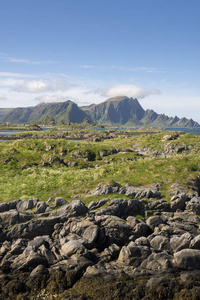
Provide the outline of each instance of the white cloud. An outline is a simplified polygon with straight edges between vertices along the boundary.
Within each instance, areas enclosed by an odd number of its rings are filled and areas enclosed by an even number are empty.
[[[14,78],[2,78],[4,79],[0,79],[0,86],[5,87],[10,87],[17,86],[23,83],[23,80]]]
[[[50,87],[49,82],[44,80],[32,80],[28,81],[24,81],[23,84],[20,85],[13,89],[16,90],[14,91],[21,92],[35,93],[47,91],[51,88]]]
[[[51,91],[53,92],[57,91],[61,91],[63,92],[67,90],[72,86],[78,86],[76,85],[69,85],[66,80],[64,80],[59,78],[55,78],[51,80],[45,80],[41,79],[35,80],[25,80],[22,82],[17,86],[13,89],[17,92],[20,92],[35,93]]]
[[[156,95],[162,93],[157,89],[150,89],[140,86],[129,84],[118,84],[120,85],[115,85],[108,88],[105,93],[105,96],[109,97],[124,96],[136,98],[140,98],[138,99],[144,98],[150,95]]]

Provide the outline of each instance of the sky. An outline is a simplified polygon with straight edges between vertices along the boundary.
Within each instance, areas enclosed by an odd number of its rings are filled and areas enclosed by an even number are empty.
[[[169,116],[185,117],[200,122],[200,0],[68,0],[0,0],[0,108],[34,106],[42,102],[60,102],[68,100],[72,100],[80,106],[103,102],[110,97],[123,96],[137,98],[144,109],[152,109],[158,113],[163,113]]]

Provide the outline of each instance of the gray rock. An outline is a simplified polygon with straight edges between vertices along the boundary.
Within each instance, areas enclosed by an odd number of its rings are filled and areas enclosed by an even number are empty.
[[[19,238],[21,239],[18,239],[12,243],[10,253],[13,255],[18,255],[22,253],[25,249],[27,247],[27,243],[28,243],[26,239]]]
[[[31,200],[26,200],[18,202],[16,206],[17,210],[20,211],[24,211],[29,210],[34,208],[34,203],[33,199],[29,199]]]
[[[33,252],[30,252],[28,256],[25,256],[24,253],[16,257],[11,265],[11,268],[20,270],[25,271],[31,270],[42,264],[43,265],[47,267],[48,267],[48,262],[47,260],[42,254],[36,253],[32,251]]]
[[[122,263],[126,265],[130,265],[135,267],[139,266],[142,261],[146,259],[150,254],[151,256],[151,251],[149,247],[141,246],[137,246],[134,242],[130,242],[127,246],[123,246],[119,254],[118,261],[120,263]]]
[[[49,272],[47,268],[42,265],[38,265],[35,269],[34,268],[30,274],[31,277],[37,276],[41,274],[44,274],[42,275],[46,274],[50,273]]]
[[[38,202],[36,206],[35,214],[39,214],[44,213],[47,207],[47,206],[46,202]]]
[[[164,223],[163,219],[159,216],[151,216],[153,217],[149,217],[146,222],[147,225],[153,230],[154,230],[154,228],[159,226],[159,225]]]
[[[185,209],[185,205],[186,207],[185,202],[187,201],[183,200],[185,199],[179,198],[177,199],[172,202],[171,203],[171,210],[173,211],[180,210],[184,211]]]
[[[101,223],[101,227],[104,227],[104,230],[107,241],[109,244],[113,244],[114,243],[118,245],[123,245],[129,241],[129,238],[132,234],[132,229],[124,220],[114,216],[107,216],[107,218]]]
[[[57,263],[57,260],[55,256],[52,251],[51,251],[45,247],[47,245],[41,245],[39,248],[41,254],[46,258],[49,265],[51,265],[55,263],[56,261]]]
[[[195,249],[200,249],[200,235],[198,235],[193,239],[191,240],[190,244],[190,248]]]
[[[88,208],[89,210],[94,209],[96,209],[97,205],[98,207],[98,202],[93,201],[89,203]]]
[[[74,254],[80,254],[78,255],[84,254],[88,251],[87,250],[79,241],[73,240],[71,241],[69,241],[62,246],[61,249],[61,253],[66,256],[72,256]]]
[[[103,195],[113,193],[117,193],[119,190],[119,186],[115,186],[98,184],[97,187],[96,187],[94,192],[93,195]]]
[[[5,227],[11,226],[16,224],[19,223],[30,221],[29,220],[33,217],[29,215],[24,215],[20,213],[19,213],[15,210],[11,210],[6,212],[0,213],[0,223]]]
[[[55,216],[64,215],[71,214],[69,215],[74,216],[85,215],[87,213],[88,209],[80,200],[73,200],[71,203],[63,206],[55,212],[54,211],[51,215]]]
[[[51,272],[53,272],[62,270],[66,275],[69,274],[69,277],[72,278],[77,278],[76,281],[80,278],[80,274],[84,273],[87,268],[88,267],[93,265],[93,263],[85,257],[77,255],[73,255],[73,259],[71,258],[65,259],[60,261],[53,265],[49,268],[51,274]]]
[[[61,197],[56,197],[55,200],[55,207],[57,207],[65,205],[67,202],[65,198]]]
[[[150,210],[153,211],[151,210],[162,211],[166,211],[166,212],[170,211],[170,206],[168,202],[167,204],[167,201],[163,199],[154,201],[148,203],[145,207],[146,210]]]
[[[182,236],[178,237],[180,236],[173,236],[170,240],[170,246],[173,251],[173,252],[177,252],[182,250],[183,249],[189,248],[190,243],[190,239],[185,237],[184,236],[183,234]]]
[[[152,248],[153,248],[160,251],[167,250],[169,250],[169,239],[161,235],[158,235],[156,236],[152,239],[150,243]]]
[[[184,249],[180,251],[175,253],[174,255],[174,259],[177,266],[182,269],[189,269],[187,270],[196,269],[200,270],[200,250],[192,249]]]
[[[136,198],[160,198],[161,194],[157,189],[143,188],[138,188],[133,186],[125,185],[125,195],[128,196],[132,196]]]
[[[64,225],[63,229],[60,232],[60,236],[63,237],[67,236],[67,239],[69,239],[69,233],[78,235],[80,240],[81,237],[85,246],[86,244],[89,248],[97,246],[101,246],[105,243],[105,238],[103,230],[97,226],[97,225],[92,222],[88,220],[81,221],[80,219],[76,218],[70,218]]]
[[[102,199],[98,202],[93,201],[88,205],[88,209],[91,209],[89,210],[94,209],[95,209],[99,208],[105,204],[109,201],[109,198],[104,198]]]
[[[0,203],[0,213],[3,212],[10,210],[9,209],[9,204],[5,202],[4,203]]]
[[[28,242],[28,246],[29,246],[33,247],[38,248],[42,245],[44,245],[42,244],[46,245],[50,246],[48,245],[52,242],[51,241],[48,235],[43,235],[45,236],[37,236],[32,240]]]
[[[143,237],[138,238],[135,240],[135,244],[138,246],[143,246],[150,247],[150,243],[148,239],[146,237],[142,236]]]
[[[152,271],[158,273],[156,272],[161,271],[162,272],[173,268],[173,257],[166,252],[162,252],[160,253],[153,253],[146,259],[141,263],[141,267]]]
[[[102,253],[101,252],[101,257],[104,258],[107,256],[108,257],[110,257],[110,261],[112,259],[116,259],[118,256],[120,251],[120,247],[119,246],[115,244],[111,244],[107,249],[106,247]]]
[[[126,218],[129,216],[133,216],[137,214],[143,214],[144,212],[144,207],[142,203],[138,200],[137,199],[133,199],[128,201],[124,199],[120,198],[119,198],[112,200],[108,208],[103,208],[95,214],[99,216],[102,215],[113,215],[117,216],[121,218]]]
[[[90,243],[94,243],[97,242],[98,238],[100,238],[100,242],[103,244],[105,240],[105,238],[102,230],[96,225],[94,225],[87,227],[84,231],[82,237]]]
[[[196,214],[200,214],[200,198],[198,197],[194,197],[188,202],[187,202],[186,206],[186,210],[192,211],[196,213]]]
[[[51,236],[54,230],[54,225],[60,221],[60,217],[46,217],[48,218],[43,218],[35,220],[30,221],[26,223],[20,224],[18,224],[14,227],[7,231],[7,238],[8,240],[12,240],[20,238],[23,238],[32,239],[37,236],[47,235]]]
[[[8,241],[4,241],[0,249],[0,255],[2,255],[3,253],[3,255],[7,253],[9,250],[10,252],[11,247],[11,243]]]
[[[9,210],[13,209],[17,209],[16,208],[19,202],[20,204],[21,200],[19,199],[16,200],[14,200],[8,203],[9,207]]]

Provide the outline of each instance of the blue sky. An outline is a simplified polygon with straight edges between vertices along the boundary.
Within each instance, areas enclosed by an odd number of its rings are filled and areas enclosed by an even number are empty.
[[[170,116],[175,116],[191,118],[200,122],[200,11],[200,0],[194,0],[68,0],[0,0],[0,107],[32,106],[42,102],[50,102],[72,100],[80,106],[95,103],[99,103],[110,97],[121,95],[137,97],[144,109],[150,108],[159,113],[164,113]]]

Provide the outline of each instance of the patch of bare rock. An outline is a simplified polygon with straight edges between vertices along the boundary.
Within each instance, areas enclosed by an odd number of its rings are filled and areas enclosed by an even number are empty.
[[[175,193],[170,202],[161,199],[157,189],[143,190],[136,190],[127,185],[124,192],[133,198],[129,200],[118,198],[110,201],[109,198],[103,198],[97,202],[91,202],[87,207],[79,198],[67,204],[65,199],[60,197],[51,205],[38,199],[32,199],[25,201],[17,200],[7,203],[0,203],[0,299],[200,299],[200,231],[199,226],[200,198],[195,194]],[[151,201],[145,201],[141,199],[141,193],[145,193],[146,198],[151,197]],[[103,191],[106,195],[104,187],[99,186],[95,192]]]

